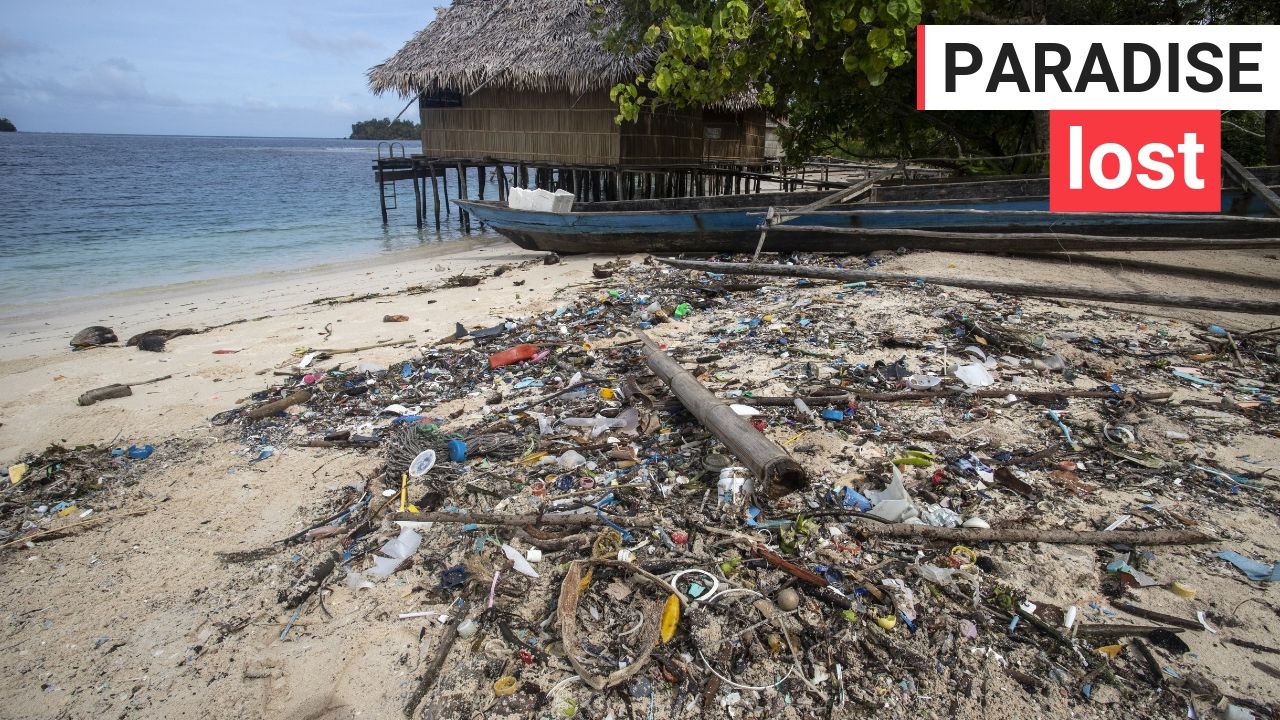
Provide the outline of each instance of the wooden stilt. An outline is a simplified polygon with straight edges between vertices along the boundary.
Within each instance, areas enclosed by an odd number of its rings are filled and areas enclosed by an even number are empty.
[[[382,219],[382,223],[385,227],[388,223],[388,214],[386,205],[384,173],[380,166],[377,172],[378,181],[379,197]]]
[[[420,175],[417,163],[415,162],[412,167],[412,179],[415,199],[415,220],[417,229],[421,229],[423,225],[424,213],[422,192],[419,185]]]
[[[439,231],[440,221],[440,198],[438,188],[438,182],[434,163],[428,161],[427,168],[432,188],[433,198],[433,207],[436,227]]]
[[[455,164],[455,168],[457,179],[457,198],[465,201],[468,197],[466,182],[465,170],[463,165],[460,161]],[[468,213],[464,210],[460,208],[460,224],[465,231],[470,232]]]

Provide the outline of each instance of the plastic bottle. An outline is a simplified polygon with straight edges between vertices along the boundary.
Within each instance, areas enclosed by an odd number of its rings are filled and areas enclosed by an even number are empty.
[[[488,359],[490,369],[498,368],[529,360],[535,357],[540,350],[536,345],[528,344],[520,344],[508,349],[490,355]]]

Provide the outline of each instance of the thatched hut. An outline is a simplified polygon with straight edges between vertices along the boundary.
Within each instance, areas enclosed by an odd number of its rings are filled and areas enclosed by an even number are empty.
[[[406,98],[418,96],[421,118],[423,155],[444,158],[488,158],[556,166],[652,167],[716,162],[755,164],[763,161],[765,115],[746,98],[705,109],[662,108],[644,111],[637,121],[618,125],[608,91],[618,82],[632,80],[651,65],[653,56],[613,53],[602,45],[599,29],[609,26],[611,9],[600,15],[583,0],[455,0],[449,7],[437,10],[436,18],[387,61],[368,71],[370,86],[375,93],[395,92]]]

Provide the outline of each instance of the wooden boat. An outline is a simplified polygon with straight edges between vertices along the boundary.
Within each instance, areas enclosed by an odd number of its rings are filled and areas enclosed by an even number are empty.
[[[996,252],[1013,249],[1026,252],[1063,250],[1120,249],[1119,239],[1141,240],[1142,249],[1174,249],[1192,246],[1184,238],[1216,238],[1209,247],[1275,247],[1280,245],[1280,218],[1268,217],[1264,203],[1236,187],[1223,187],[1222,214],[1088,213],[1050,213],[1048,207],[1048,180],[1043,177],[1009,177],[983,180],[948,179],[888,184],[871,188],[858,203],[835,205],[796,217],[770,229],[764,248],[769,251],[861,252],[902,247]],[[799,208],[829,196],[830,192],[795,192],[603,202],[577,202],[567,214],[510,209],[501,201],[456,200],[471,216],[526,249],[567,253],[691,252],[749,252],[755,249],[768,208]],[[1252,170],[1269,187],[1280,182],[1279,166]],[[1092,242],[1080,236],[1106,236]]]

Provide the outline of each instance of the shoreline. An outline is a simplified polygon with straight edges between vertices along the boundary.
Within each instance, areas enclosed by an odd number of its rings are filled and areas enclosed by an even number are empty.
[[[445,241],[435,245],[375,253],[345,262],[331,260],[303,267],[271,270],[143,286],[82,295],[35,300],[33,304],[0,303],[0,362],[28,355],[31,341],[53,340],[41,336],[38,331],[52,326],[73,333],[84,327],[118,320],[115,314],[144,309],[158,303],[183,308],[194,303],[222,302],[228,294],[266,290],[332,280],[343,283],[347,275],[431,259],[436,259],[506,244],[506,239],[494,234],[486,234],[479,237]]]
[[[66,305],[42,304],[16,322],[8,317],[0,344],[0,463],[57,443],[68,445],[109,442],[152,441],[207,423],[207,419],[272,384],[271,372],[294,364],[299,347],[359,347],[400,339],[426,344],[452,333],[458,321],[470,327],[486,327],[553,299],[560,290],[591,276],[592,255],[577,256],[549,266],[541,262],[546,253],[526,251],[497,237],[450,244],[445,251],[375,258],[303,270],[252,276],[215,284],[163,286],[123,297],[101,296]],[[75,403],[82,392],[114,383],[133,383],[168,375],[173,378],[136,388],[132,396],[81,407]],[[161,353],[146,352],[124,345],[130,336],[154,329],[208,330],[172,339]],[[106,325],[116,333],[118,344],[72,352],[69,338],[89,325]],[[403,358],[412,345],[335,356],[325,367],[361,362],[390,363]],[[440,288],[445,279],[462,273],[482,277],[479,287]],[[408,322],[383,322],[384,315],[408,315]],[[498,277],[493,270],[504,265],[512,269]],[[357,299],[335,303],[317,301],[348,297]]]

